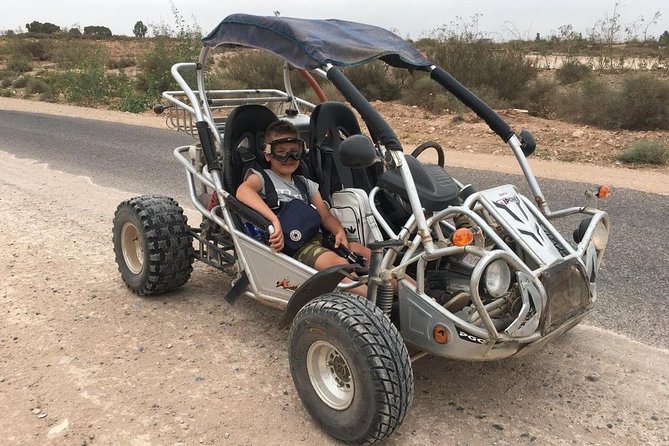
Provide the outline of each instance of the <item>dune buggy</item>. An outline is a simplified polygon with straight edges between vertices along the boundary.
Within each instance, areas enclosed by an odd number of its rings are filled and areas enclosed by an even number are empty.
[[[330,435],[350,443],[371,443],[386,438],[402,423],[413,397],[412,361],[426,354],[461,360],[496,360],[529,352],[576,325],[591,311],[596,298],[596,279],[608,239],[608,214],[596,208],[596,200],[606,192],[592,192],[589,205],[551,211],[526,159],[535,149],[534,137],[524,130],[516,134],[504,120],[475,95],[404,40],[382,28],[339,20],[314,20],[234,14],[224,19],[204,40],[198,61],[174,64],[171,71],[182,90],[164,92],[168,124],[193,136],[195,144],[176,148],[174,154],[186,170],[191,202],[203,217],[199,227],[190,227],[177,202],[164,196],[142,196],[122,202],[116,211],[113,227],[114,249],[122,278],[136,294],[149,295],[175,290],[189,279],[194,258],[236,277],[225,297],[230,303],[243,295],[284,310],[283,323],[290,324],[289,363],[296,390],[309,413]],[[480,191],[451,177],[444,167],[444,154],[436,142],[423,143],[410,156],[386,121],[345,76],[344,69],[379,59],[394,67],[425,73],[479,116],[511,148],[528,183],[533,199],[525,198],[513,184]],[[299,169],[319,184],[321,194],[342,221],[350,237],[367,245],[373,254],[367,266],[353,256],[352,263],[317,271],[267,246],[262,235],[274,231],[268,221],[234,197],[247,167],[265,168],[263,132],[277,118],[294,122],[310,150]],[[284,59],[284,89],[213,90],[205,86],[205,65],[212,49],[220,46],[243,47],[267,51]],[[298,73],[314,88],[315,102],[294,96],[290,80]],[[580,215],[571,242],[556,229],[550,220]],[[317,78],[336,87],[347,102],[327,101]],[[426,149],[437,151],[437,164],[422,163],[417,157]],[[346,291],[362,283],[369,289],[365,300]],[[359,116],[366,126],[366,134],[359,127]]]

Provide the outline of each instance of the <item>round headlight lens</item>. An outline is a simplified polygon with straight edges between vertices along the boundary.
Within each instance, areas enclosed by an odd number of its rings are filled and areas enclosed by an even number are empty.
[[[508,292],[511,282],[511,272],[507,263],[501,259],[494,261],[488,265],[484,273],[484,281],[485,287],[489,295],[496,298],[501,297]]]
[[[604,225],[602,221],[599,221],[596,226],[593,235],[592,240],[594,244],[596,250],[599,251],[603,250],[606,246],[608,242],[609,232],[605,225]]]

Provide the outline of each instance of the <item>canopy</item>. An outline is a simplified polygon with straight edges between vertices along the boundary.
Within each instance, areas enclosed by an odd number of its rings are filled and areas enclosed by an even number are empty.
[[[363,64],[375,59],[381,59],[390,65],[402,68],[415,68],[428,67],[432,65],[416,48],[395,34],[382,28],[359,23],[333,19],[323,20],[302,19],[283,17],[267,17],[242,14],[234,14],[225,18],[210,34],[203,38],[203,44],[211,48],[227,44],[263,49],[282,57],[298,68],[313,69],[321,67],[329,63],[335,66],[345,67]]]

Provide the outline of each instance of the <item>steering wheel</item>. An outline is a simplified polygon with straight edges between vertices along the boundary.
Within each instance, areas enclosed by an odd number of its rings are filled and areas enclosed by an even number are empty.
[[[442,168],[444,168],[445,162],[445,156],[444,151],[441,145],[435,141],[430,140],[423,143],[418,146],[411,154],[412,156],[416,158],[426,149],[430,148],[434,149],[437,153],[437,164]]]

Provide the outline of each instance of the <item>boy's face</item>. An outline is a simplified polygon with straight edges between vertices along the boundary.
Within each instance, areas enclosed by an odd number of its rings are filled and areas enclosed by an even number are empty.
[[[276,133],[271,135],[269,140],[267,142],[267,147],[265,153],[265,158],[270,164],[271,170],[281,175],[288,176],[292,175],[299,166],[299,161],[289,156],[285,161],[280,161],[271,156],[270,150],[272,150],[270,144],[271,142],[286,138],[291,139],[295,139],[297,135],[291,134]],[[283,156],[288,153],[303,150],[303,147],[296,141],[280,143],[274,145],[273,150],[275,155]]]

